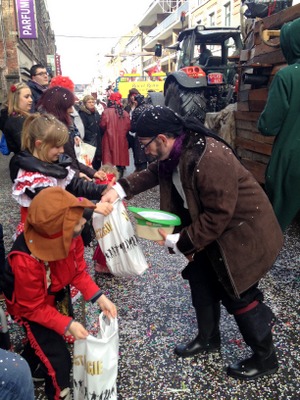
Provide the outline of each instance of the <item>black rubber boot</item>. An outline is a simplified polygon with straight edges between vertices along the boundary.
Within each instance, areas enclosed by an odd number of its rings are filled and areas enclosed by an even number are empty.
[[[252,310],[243,314],[235,316],[238,325],[246,343],[250,346],[254,354],[249,358],[233,364],[227,368],[227,374],[232,377],[243,380],[251,380],[263,376],[274,374],[278,369],[278,363],[271,332],[272,326],[275,321],[275,317],[271,310],[265,305],[260,303]]]
[[[227,374],[230,376],[238,379],[247,380],[255,379],[259,377],[274,374],[278,369],[278,363],[276,353],[273,344],[272,338],[272,334],[270,332],[267,337],[255,347],[254,345],[251,346],[254,352],[254,354],[249,358],[231,365],[227,369]]]
[[[206,352],[213,352],[219,350],[221,344],[219,328],[220,314],[220,304],[218,303],[210,306],[202,307],[196,310],[196,314],[198,326],[199,333],[195,339],[190,342],[186,344],[181,344],[177,346],[174,351],[177,356],[184,357],[191,357],[198,354]]]

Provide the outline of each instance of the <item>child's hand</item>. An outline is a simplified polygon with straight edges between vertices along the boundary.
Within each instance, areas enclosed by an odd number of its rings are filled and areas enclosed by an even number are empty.
[[[103,194],[101,195],[105,195],[113,186],[116,182],[116,178],[114,177],[108,184],[106,189],[102,192]]]
[[[112,302],[103,294],[102,294],[97,301],[98,304],[106,317],[111,318],[116,318],[117,316],[117,309],[113,302]]]
[[[67,332],[66,331],[66,335],[68,335],[72,334],[75,338],[76,339],[86,339],[89,333],[88,332],[83,326],[83,325],[76,321],[72,321]]]
[[[106,216],[107,215],[111,213],[113,209],[113,205],[111,203],[107,202],[100,202],[96,204],[96,209],[95,207],[94,212],[101,214]]]
[[[102,181],[107,179],[107,175],[104,171],[100,170],[98,170],[94,175],[93,177],[96,179],[100,179]]]
[[[118,193],[113,189],[107,190],[109,189],[105,189],[105,190],[102,195],[101,200],[104,202],[115,203],[113,202],[119,198],[119,197]]]
[[[109,183],[106,190],[108,191],[108,190],[112,188],[112,186],[114,186],[116,182],[116,177],[113,177],[111,181]]]
[[[92,179],[90,178],[85,174],[81,172],[79,173],[79,177],[83,179],[88,181],[92,181]]]
[[[76,146],[79,146],[80,145],[82,141],[80,137],[79,136],[75,136],[74,138],[74,142]]]

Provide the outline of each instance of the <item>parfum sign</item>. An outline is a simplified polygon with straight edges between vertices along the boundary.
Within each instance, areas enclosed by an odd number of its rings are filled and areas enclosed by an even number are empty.
[[[22,39],[36,39],[37,37],[36,29],[35,12],[35,4],[34,0],[16,0],[16,4],[18,19],[18,25],[19,37]]]

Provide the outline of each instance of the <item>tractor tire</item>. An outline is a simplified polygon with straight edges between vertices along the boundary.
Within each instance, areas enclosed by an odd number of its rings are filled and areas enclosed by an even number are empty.
[[[163,105],[164,105],[165,101],[163,93],[159,92],[148,92],[148,96],[150,101],[148,102],[154,106]]]
[[[205,98],[203,90],[187,89],[179,86],[177,82],[172,82],[167,88],[165,96],[165,105],[184,117],[192,116],[197,118],[200,122],[204,123],[207,110],[207,102]]]

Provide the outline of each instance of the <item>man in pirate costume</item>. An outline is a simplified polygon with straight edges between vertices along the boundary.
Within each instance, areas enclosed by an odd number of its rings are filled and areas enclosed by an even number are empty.
[[[263,301],[263,294],[258,287],[259,281],[272,266],[283,244],[283,236],[269,200],[261,187],[249,171],[245,169],[230,146],[203,126],[200,122],[191,117],[183,118],[166,106],[157,106],[143,112],[137,121],[136,132],[147,155],[151,156],[156,160],[149,164],[147,169],[123,178],[103,196],[102,200],[113,202],[118,197],[129,199],[135,195],[158,185],[160,189],[160,209],[180,216],[182,223],[176,233],[168,235],[162,230],[160,244],[186,256],[188,264],[182,272],[183,278],[189,281],[193,305],[195,309],[199,332],[196,338],[189,343],[176,346],[175,354],[180,357],[188,357],[203,353],[217,351],[221,348],[219,324],[221,303],[234,318],[247,345],[251,347],[253,353],[250,358],[234,363],[227,368],[227,375],[241,379],[254,379],[258,377],[275,373],[278,368],[278,363],[271,332],[275,319],[273,312]]]

